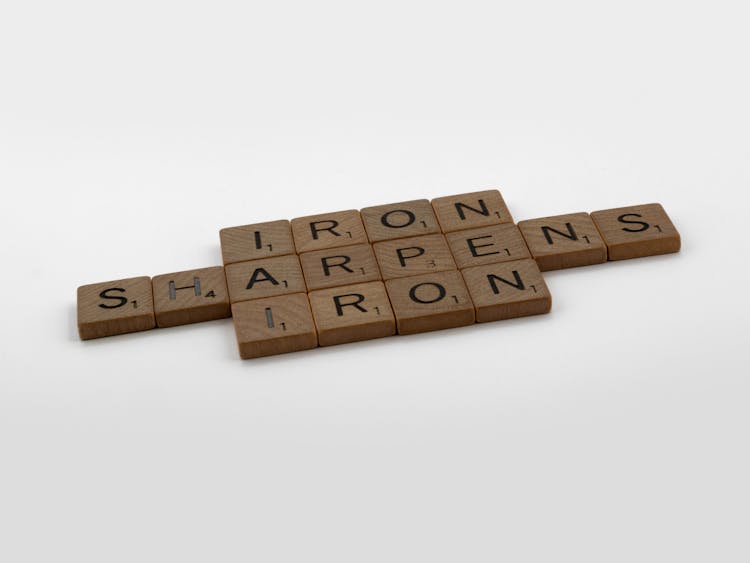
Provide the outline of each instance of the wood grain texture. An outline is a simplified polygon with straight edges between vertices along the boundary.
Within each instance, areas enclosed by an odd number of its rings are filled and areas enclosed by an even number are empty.
[[[410,334],[463,326],[473,324],[475,319],[475,310],[462,277],[457,270],[393,279],[385,282],[387,292],[393,309],[397,324],[398,334]]]
[[[607,247],[609,260],[622,260],[678,252],[681,247],[681,237],[663,207],[657,203],[652,203],[593,212],[591,216]]]
[[[589,214],[582,212],[522,221],[517,224],[530,250],[541,271],[548,271],[604,263],[607,259],[607,249]]]
[[[423,199],[364,208],[360,212],[370,242],[376,242],[437,233],[441,233],[440,228],[429,200]]]
[[[295,253],[295,249],[291,231],[290,221],[285,220],[275,221],[227,228],[220,230],[220,237],[223,261],[224,265],[235,263],[291,254]]]
[[[77,318],[79,337],[85,340],[152,329],[156,326],[155,321],[151,280],[148,276],[131,278],[85,285],[77,288]]]
[[[551,309],[551,295],[539,269],[535,261],[531,258],[516,261],[482,265],[465,269],[461,271],[475,307],[477,322],[487,322],[546,313]]]
[[[368,244],[363,244],[316,251],[300,254],[300,260],[308,291],[353,284],[381,280],[381,274],[372,247]]]
[[[231,314],[229,298],[226,283],[224,269],[219,266],[160,275],[152,278],[156,322],[158,327],[169,327],[200,322],[229,317]]]
[[[373,245],[373,249],[384,280],[421,274],[457,269],[454,260],[444,236],[440,234],[428,235],[380,242]]]
[[[240,356],[244,359],[248,359],[297,351],[315,348],[317,344],[317,336],[309,304],[307,295],[302,293],[239,302],[232,304],[232,313]]]
[[[513,222],[512,216],[498,190],[487,190],[436,198],[432,200],[432,205],[442,230],[445,233],[461,230]]]
[[[446,235],[447,242],[459,269],[493,263],[518,260],[531,257],[525,241],[516,225],[510,223],[453,232]]]
[[[232,264],[226,266],[225,270],[229,295],[231,303],[273,296],[303,292],[307,290],[300,264],[299,258],[295,255],[289,255]]]
[[[308,294],[316,327],[320,346],[327,346],[391,336],[396,333],[395,320],[383,282],[378,281],[314,291]]]
[[[357,244],[366,244],[368,241],[359,212],[355,210],[347,210],[309,216],[293,219],[291,225],[296,251],[299,254],[306,252],[352,245]]]

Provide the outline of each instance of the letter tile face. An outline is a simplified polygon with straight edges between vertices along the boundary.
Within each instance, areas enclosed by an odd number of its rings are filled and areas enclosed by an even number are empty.
[[[309,297],[320,346],[326,346],[391,336],[396,333],[395,320],[383,282],[377,281],[310,292]]]
[[[446,238],[454,258],[459,269],[481,265],[522,259],[532,257],[517,226],[510,223],[474,229],[459,231],[447,234]]]
[[[291,225],[297,253],[333,248],[357,244],[366,244],[368,241],[359,212],[355,210],[349,210],[316,215],[293,219]]]
[[[380,270],[384,280],[427,273],[438,272],[457,269],[444,236],[439,234],[380,242],[373,245],[374,250]]]
[[[248,359],[309,349],[317,347],[317,336],[307,296],[303,293],[293,294],[241,302],[232,304],[232,314],[241,358]]]
[[[290,222],[286,220],[275,221],[221,229],[220,234],[221,246],[224,265],[240,262],[291,254],[295,252],[294,242],[292,236]]]
[[[80,286],[77,291],[77,319],[80,339],[85,340],[152,329],[156,326],[155,322],[151,279],[147,277],[146,276]]]
[[[521,221],[518,226],[529,248],[541,271],[546,271],[604,263],[607,259],[607,248],[588,213],[574,213],[564,215]]]
[[[206,321],[229,317],[231,312],[224,271],[222,267],[205,268],[155,276],[152,281],[156,322],[159,327],[169,327]]]
[[[548,313],[551,307],[551,295],[536,263],[532,258],[523,260],[476,266],[461,271],[475,307],[477,322],[487,322],[539,314]]]
[[[660,204],[654,203],[592,212],[591,216],[607,247],[609,260],[620,260],[678,252],[681,246],[681,239],[679,234],[666,212]]]
[[[309,291],[339,286],[381,280],[381,275],[372,248],[369,244],[363,244],[311,252],[300,255],[300,259],[307,287]]]
[[[363,208],[360,213],[370,242],[376,242],[437,233],[441,231],[429,200],[424,199]]]
[[[464,282],[459,272],[455,270],[389,280],[384,283],[395,314],[398,334],[410,334],[463,326],[473,324],[475,319],[475,311]]]
[[[445,233],[461,230],[513,222],[511,214],[498,190],[488,190],[437,198],[432,200],[432,204],[442,230]]]
[[[231,264],[225,268],[228,290],[231,303],[261,298],[294,293],[305,292],[306,287],[298,257],[294,255],[284,256]]]

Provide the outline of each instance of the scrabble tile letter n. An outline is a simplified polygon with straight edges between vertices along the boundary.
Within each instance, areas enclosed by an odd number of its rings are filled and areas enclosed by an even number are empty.
[[[152,279],[156,320],[158,327],[169,327],[229,317],[231,312],[224,271],[223,267],[212,267],[157,276]]]
[[[661,205],[656,203],[598,211],[591,214],[593,220],[600,232],[608,249],[609,260],[621,260],[670,253],[679,252],[681,245],[681,237]]]
[[[432,200],[432,205],[444,233],[505,223],[512,223],[513,219],[499,191],[495,190],[482,191],[438,198]]]
[[[517,224],[529,248],[541,271],[546,271],[604,263],[607,259],[607,249],[599,233],[587,212],[563,215],[522,221]]]
[[[153,329],[155,324],[151,279],[147,277],[133,278],[82,286],[77,289],[77,308],[79,336],[83,340]]]

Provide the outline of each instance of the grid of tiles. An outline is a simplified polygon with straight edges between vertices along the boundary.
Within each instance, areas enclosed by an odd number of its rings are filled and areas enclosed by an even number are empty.
[[[80,338],[86,339],[233,316],[240,356],[245,359],[402,334],[410,334],[545,313],[551,308],[551,295],[540,272],[679,251],[681,237],[660,204],[647,204],[587,213],[577,213],[515,222],[499,191],[488,190],[426,200],[411,201],[222,229],[220,233],[223,266],[81,286],[78,291],[78,317]]]

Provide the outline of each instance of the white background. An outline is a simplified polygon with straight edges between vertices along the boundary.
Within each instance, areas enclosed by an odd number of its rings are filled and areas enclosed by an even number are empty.
[[[0,292],[0,562],[516,562],[749,561],[748,452],[748,191],[750,187],[750,40],[746,2],[236,2],[2,2],[0,10]],[[392,338],[245,362],[239,360],[230,319],[81,343],[75,332],[75,288],[81,284],[220,264],[218,231],[222,227],[490,188],[500,188],[516,219],[658,201],[663,204],[683,236],[683,253],[546,274],[554,301],[551,315],[408,337]]]

